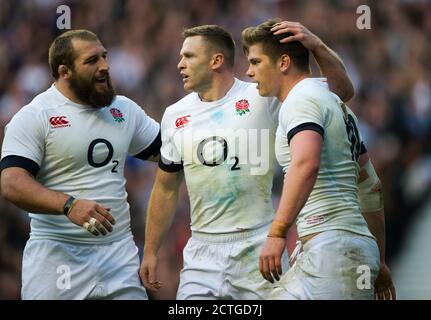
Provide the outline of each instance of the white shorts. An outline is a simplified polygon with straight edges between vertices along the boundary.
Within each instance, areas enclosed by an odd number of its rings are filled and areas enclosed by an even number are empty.
[[[65,299],[70,300],[75,299],[79,300],[86,299],[148,299],[146,292],[140,281],[139,274],[139,263],[138,250],[131,236],[124,239],[107,244],[99,245],[91,245],[62,242],[54,240],[40,240],[30,239],[27,243],[23,255],[22,278],[22,299],[26,300],[43,299]]]
[[[374,239],[342,230],[332,230],[320,233],[304,244],[303,250],[298,256],[294,265],[280,280],[278,285],[270,295],[270,299],[291,300],[309,300],[313,299],[324,300],[334,299],[338,300],[357,299],[374,299],[374,283],[380,269],[379,250]]]
[[[179,288],[177,294],[177,299],[181,300],[190,299],[241,299],[245,300],[254,299],[266,299],[273,288],[273,284],[263,278],[259,270],[259,257],[260,251],[266,239],[269,225],[254,230],[222,235],[211,235],[194,232],[188,242],[183,252],[184,266],[181,272]],[[283,273],[288,270],[288,257],[287,252],[283,256]]]

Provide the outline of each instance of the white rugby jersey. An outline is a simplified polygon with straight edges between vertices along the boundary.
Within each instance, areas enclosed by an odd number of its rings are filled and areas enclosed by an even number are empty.
[[[191,230],[208,233],[227,233],[256,228],[271,222],[274,216],[271,193],[275,161],[273,148],[278,112],[280,103],[277,99],[260,97],[255,84],[245,82],[235,79],[233,86],[222,99],[211,102],[202,102],[197,93],[192,93],[166,109],[161,125],[162,137],[161,155],[163,159],[159,166],[166,171],[175,171],[183,168],[191,205]]]
[[[368,236],[372,236],[360,211],[358,196],[357,182],[359,171],[359,166],[357,160],[361,151],[361,139],[356,125],[357,119],[350,110],[344,115],[341,100],[330,91],[324,78],[307,78],[295,85],[281,106],[275,144],[277,160],[286,172],[291,161],[289,143],[290,139],[297,133],[303,130],[314,130],[323,135],[323,145],[321,153],[320,167],[315,185],[304,207],[299,214],[297,219],[298,233],[300,237],[314,233],[330,230],[345,230]]]
[[[50,239],[84,243],[107,243],[121,238],[130,234],[130,217],[125,186],[126,182],[123,171],[127,155],[143,155],[147,152],[157,153],[160,141],[157,137],[160,131],[158,123],[146,115],[138,105],[124,96],[117,96],[109,107],[98,109],[74,103],[61,94],[53,84],[49,89],[35,97],[33,101],[18,112],[6,127],[2,151],[2,168],[14,156],[24,157],[33,161],[39,168],[36,178],[41,184],[50,189],[68,194],[77,198],[93,200],[111,209],[111,213],[116,221],[112,232],[104,236],[94,236],[84,229],[74,224],[65,215],[31,214],[31,239]],[[21,166],[12,163],[5,166]]]

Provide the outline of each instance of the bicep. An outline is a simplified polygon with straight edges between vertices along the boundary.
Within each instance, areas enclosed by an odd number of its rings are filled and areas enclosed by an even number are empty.
[[[304,162],[312,164],[319,166],[322,147],[323,145],[323,139],[322,135],[318,132],[311,130],[305,130],[297,133],[291,138],[290,143],[290,150],[292,162],[299,163],[304,163]]]
[[[1,172],[1,181],[9,181],[20,180],[23,178],[29,178],[33,179],[33,177],[31,173],[25,169],[20,167],[10,167],[3,169]]]
[[[1,191],[3,196],[8,199],[18,194],[23,192],[31,183],[38,183],[34,178],[30,172],[23,168],[19,167],[9,167],[1,170]]]

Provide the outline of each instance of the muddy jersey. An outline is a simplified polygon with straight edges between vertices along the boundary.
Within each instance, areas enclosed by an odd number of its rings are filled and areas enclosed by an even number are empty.
[[[192,93],[166,109],[161,125],[162,135],[161,162],[160,167],[167,171],[184,170],[191,207],[191,230],[208,233],[227,233],[256,228],[271,222],[274,216],[271,193],[275,159],[274,150],[275,130],[280,102],[274,98],[265,98],[260,96],[256,88],[256,84],[235,80],[234,84],[223,98],[212,102],[202,102],[197,93]]]

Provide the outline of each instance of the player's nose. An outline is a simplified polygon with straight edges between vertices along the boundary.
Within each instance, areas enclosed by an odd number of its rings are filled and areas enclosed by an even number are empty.
[[[251,78],[253,78],[255,74],[254,73],[251,66],[250,65],[247,71],[246,70],[246,75],[250,77]]]
[[[182,58],[177,65],[177,69],[181,70],[185,69],[185,64]]]
[[[102,61],[101,62],[99,66],[99,71],[104,72],[108,72],[109,70],[109,65],[106,59],[104,58],[100,60]]]

